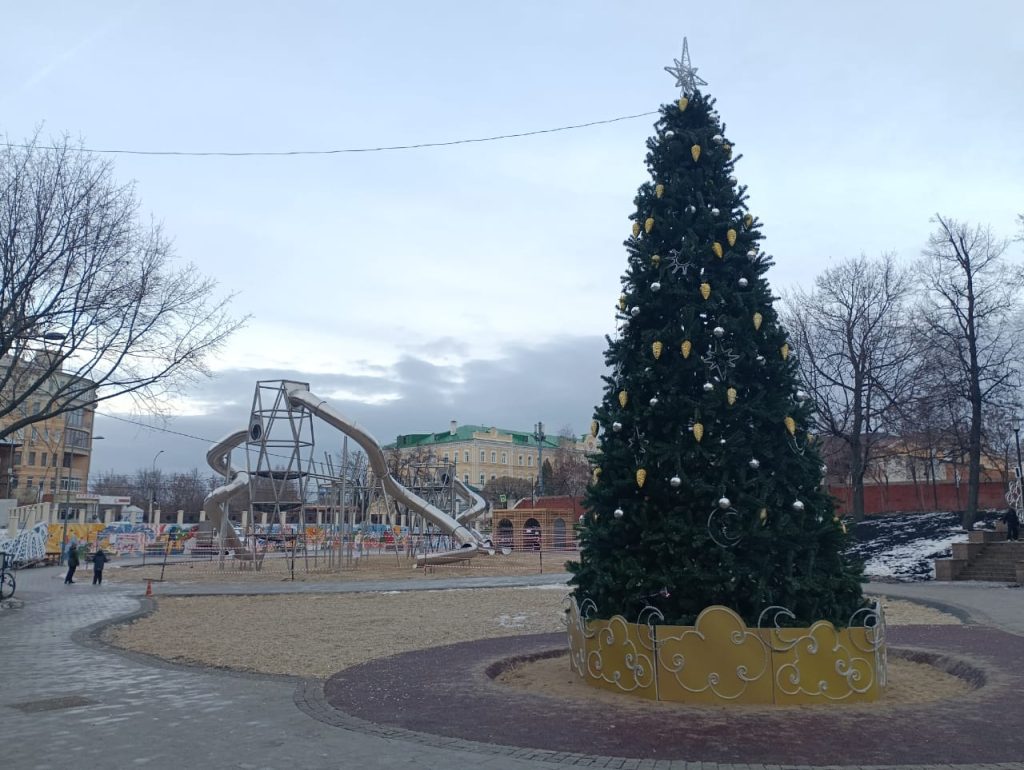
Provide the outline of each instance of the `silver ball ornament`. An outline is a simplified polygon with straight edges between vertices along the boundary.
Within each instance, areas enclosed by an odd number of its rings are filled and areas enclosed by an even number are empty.
[[[744,288],[744,289],[748,287],[749,283],[748,279],[744,277],[742,277],[738,280],[738,284],[740,288]]]
[[[721,145],[724,141],[724,137],[720,134],[715,134],[712,138],[713,143]]]
[[[792,505],[793,510],[797,512],[802,512],[805,508],[803,501],[796,500]]]
[[[651,291],[656,293],[656,292],[660,291],[661,287],[661,286],[660,282],[653,282],[650,287]]]
[[[748,462],[748,466],[752,469],[757,470],[760,466],[759,460],[755,458],[751,458]]]
[[[757,256],[757,252],[752,249],[747,251],[747,256],[750,260],[754,260]]]
[[[624,511],[620,508],[616,508],[613,513],[614,517],[617,518],[621,519],[624,515]]]
[[[705,392],[710,392],[714,390],[714,385],[710,382],[705,382],[703,386],[704,393]]]
[[[672,476],[669,482],[672,488],[677,488],[681,486],[681,478],[677,476]]]
[[[805,401],[809,398],[809,394],[805,391],[799,389],[796,393],[796,399],[799,401]]]
[[[828,466],[826,464],[822,464],[820,468],[820,471],[823,476],[827,474],[828,470]]]
[[[725,510],[729,509],[731,506],[731,502],[729,498],[722,496],[717,502],[719,508]]]
[[[738,180],[736,176],[734,175],[728,175],[728,180],[731,184],[735,185],[736,184]]]
[[[722,338],[725,333],[724,327],[716,326],[713,330],[713,335],[717,338]]]
[[[720,215],[720,211],[717,207],[713,207],[711,210],[711,214],[716,217]]]
[[[721,445],[725,445],[727,442],[728,441],[724,438],[722,438],[719,440],[719,444]]]
[[[690,204],[686,206],[685,210],[687,214],[691,214],[691,215],[696,213],[696,207],[692,204]]]
[[[650,406],[654,407],[655,405],[656,407],[660,400],[656,397],[652,397],[649,401]]]
[[[640,308],[637,306],[635,306],[631,308],[630,313],[632,317],[634,317],[638,316],[640,312]]]
[[[764,365],[766,361],[765,357],[762,355],[758,355],[757,357],[756,355],[756,360],[759,364]]]
[[[620,422],[616,421],[612,423],[612,429],[617,432],[621,430],[623,426]]]

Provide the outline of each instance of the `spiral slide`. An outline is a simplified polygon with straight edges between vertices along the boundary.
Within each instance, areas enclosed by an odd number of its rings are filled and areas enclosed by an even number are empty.
[[[467,524],[486,510],[486,501],[456,479],[456,492],[471,505],[458,518],[454,518],[406,488],[391,475],[382,448],[373,436],[313,394],[304,386],[297,385],[287,391],[290,404],[302,406],[355,441],[366,453],[372,472],[382,481],[386,494],[423,516],[426,520],[457,541],[461,545],[458,549],[417,556],[417,565],[437,564],[470,558],[481,552],[493,555],[494,551],[491,541]]]
[[[235,495],[248,494],[249,474],[244,471],[236,471],[228,462],[228,453],[233,449],[244,444],[248,437],[248,430],[239,430],[228,435],[208,450],[207,459],[209,466],[227,479],[227,483],[215,489],[205,498],[203,508],[208,518],[222,536],[225,546],[233,550],[237,559],[252,559],[254,554],[250,554],[227,519],[226,502]]]

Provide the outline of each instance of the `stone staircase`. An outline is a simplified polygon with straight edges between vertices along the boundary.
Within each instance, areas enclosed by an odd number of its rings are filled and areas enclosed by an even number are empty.
[[[995,531],[973,531],[968,534],[968,541],[964,543],[953,543],[952,548],[952,559],[935,560],[936,580],[972,580],[1024,584],[1024,541],[1006,542],[1005,526]]]

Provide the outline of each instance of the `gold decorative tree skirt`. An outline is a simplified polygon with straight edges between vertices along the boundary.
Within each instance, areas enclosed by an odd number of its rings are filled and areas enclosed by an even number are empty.
[[[847,628],[838,630],[828,621],[817,621],[808,628],[784,628],[776,623],[780,617],[793,615],[780,606],[766,609],[757,627],[750,629],[732,609],[715,605],[702,610],[693,626],[656,625],[661,613],[652,608],[641,614],[639,623],[631,623],[621,616],[604,619],[591,619],[596,609],[588,599],[580,607],[571,596],[567,615],[571,668],[591,686],[655,700],[703,704],[731,703],[793,705],[839,702],[845,703],[874,701],[882,694],[886,683],[885,627],[880,604],[857,612]]]

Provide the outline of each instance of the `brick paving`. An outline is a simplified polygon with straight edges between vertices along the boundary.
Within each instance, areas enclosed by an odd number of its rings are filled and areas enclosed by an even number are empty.
[[[656,754],[628,757],[611,744],[562,745],[546,750],[529,741],[510,746],[483,724],[495,717],[475,712],[473,696],[482,672],[460,660],[432,651],[455,684],[431,691],[436,712],[444,712],[448,722],[467,725],[465,738],[444,734],[444,729],[418,730],[376,719],[369,721],[330,706],[321,682],[238,674],[173,664],[111,650],[93,639],[96,625],[139,611],[143,586],[92,586],[86,580],[66,588],[57,569],[32,569],[18,573],[18,596],[24,607],[0,611],[0,766],[7,768],[107,767],[298,768],[479,768],[501,770],[559,765],[700,770],[772,767],[767,751],[734,765],[718,763],[692,749],[674,759]],[[975,628],[961,639],[965,649],[984,665],[995,665],[1006,655],[1024,653],[1010,634]],[[975,617],[974,611],[1004,627],[1012,627],[1024,614],[1016,612],[1020,591],[1009,602],[980,592],[948,600]],[[944,738],[952,753],[973,735],[1000,735],[1001,726],[1022,724],[1016,713],[980,711]],[[158,593],[247,593],[294,592],[289,584],[229,586],[161,586]],[[948,753],[940,760],[883,753],[861,766],[883,767],[899,762],[948,767],[962,754]],[[888,733],[910,736],[927,726],[923,720],[900,719],[885,723],[880,732],[861,733],[860,743],[870,743]],[[416,589],[404,583],[301,587],[300,591]],[[963,767],[1024,768],[1012,758],[997,760],[993,754],[971,756]],[[395,708],[418,697],[403,681],[393,680],[395,689],[385,693]],[[558,576],[499,577],[496,585],[552,583]],[[1009,693],[1019,682],[1012,670],[1001,670],[998,693]],[[805,761],[852,763],[851,756],[840,750]],[[942,603],[947,600],[939,585],[917,598]],[[422,588],[464,587],[473,579],[444,586],[433,580]],[[574,711],[560,704],[560,718]],[[506,710],[505,722],[511,723],[514,710]],[[522,644],[551,644],[537,639]]]
[[[551,634],[483,640],[399,655],[350,668],[331,677],[324,686],[325,699],[335,708],[365,721],[462,739],[473,738],[548,751],[567,751],[661,759],[697,758],[720,763],[833,764],[934,764],[1017,761],[1024,758],[1024,746],[1014,726],[1024,724],[1024,699],[1019,698],[1024,680],[1018,661],[1024,659],[1024,637],[980,626],[916,626],[891,628],[890,645],[928,650],[967,662],[968,668],[986,673],[987,684],[958,702],[942,702],[882,710],[836,707],[772,709],[733,707],[683,709],[654,706],[643,712],[595,701],[582,708],[566,701],[494,683],[486,673],[496,662],[566,648],[565,635]]]

